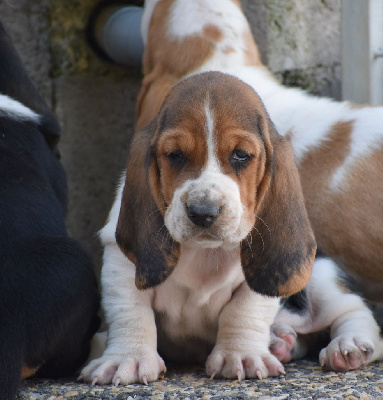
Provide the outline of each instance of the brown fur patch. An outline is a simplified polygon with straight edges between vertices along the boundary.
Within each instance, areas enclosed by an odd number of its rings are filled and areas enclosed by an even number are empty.
[[[174,85],[178,82],[178,78],[173,77],[169,74],[165,74],[156,77],[158,71],[144,78],[142,84],[137,103],[137,111],[138,119],[136,125],[136,131],[140,130],[151,122],[158,113],[163,102],[167,94]]]
[[[332,127],[331,132],[321,146],[315,148],[306,154],[299,165],[300,175],[306,201],[306,206],[311,217],[312,223],[318,227],[326,216],[323,214],[325,205],[318,202],[326,200],[321,195],[318,199],[318,187],[322,191],[328,187],[331,177],[338,167],[342,165],[350,150],[350,137],[353,127],[354,121],[344,121],[336,124]],[[325,228],[318,229],[317,234],[325,234]]]
[[[240,1],[241,0],[232,0],[233,3],[237,5],[241,10],[242,8]]]
[[[203,31],[203,34],[205,37],[207,39],[214,42],[220,42],[222,39],[223,35],[221,30],[216,26],[212,25],[209,25],[205,27]]]
[[[316,250],[316,246],[313,246],[307,254],[307,257],[305,258],[300,266],[299,271],[295,271],[292,267],[291,272],[293,278],[289,280],[285,283],[278,285],[278,295],[284,297],[288,297],[292,295],[297,293],[303,289],[309,281],[311,277],[312,267],[314,262]],[[313,241],[314,244],[314,238]]]
[[[226,55],[231,54],[236,52],[236,50],[232,47],[226,47],[223,51],[224,54]]]
[[[246,46],[245,55],[245,64],[251,66],[261,66],[262,64],[260,53],[253,36],[250,28],[245,31],[243,35]]]
[[[21,379],[26,379],[31,377],[37,372],[40,367],[30,368],[32,367],[23,366],[22,368],[21,375]]]
[[[329,187],[333,175],[344,162],[350,150],[353,121],[339,122],[333,126],[327,141],[307,154],[300,164],[300,170],[306,205],[317,240],[319,248],[327,255],[334,258],[339,264],[352,274],[361,276],[374,282],[383,282],[383,271],[382,267],[383,251],[383,228],[381,221],[383,199],[380,194],[383,193],[383,181],[380,174],[383,169],[383,156],[382,147],[378,148],[369,156],[365,156],[350,169],[343,188],[333,192]],[[374,189],[371,193],[372,182]]]
[[[207,154],[206,141],[201,137],[204,133],[204,129],[203,124],[196,123],[193,130],[190,126],[179,124],[176,129],[183,133],[175,134],[171,131],[161,136],[157,146],[158,152],[158,164],[161,171],[162,181],[162,193],[165,200],[166,204],[170,204],[175,190],[183,184],[187,180],[196,178],[201,171],[202,167],[206,164]],[[188,158],[188,165],[180,171],[178,171],[171,167],[167,155],[171,152],[176,150],[180,151]],[[197,122],[203,122],[203,119],[199,121]]]

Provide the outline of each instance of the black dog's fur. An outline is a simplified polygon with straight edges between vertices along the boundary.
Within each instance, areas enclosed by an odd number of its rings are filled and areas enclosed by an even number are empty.
[[[59,132],[58,123],[32,84],[8,36],[0,23],[0,93],[20,102],[41,116],[38,121],[26,120],[5,112],[0,108],[0,329],[0,400],[14,400],[24,367],[38,369],[35,376],[56,377],[73,373],[85,360],[89,351],[89,340],[100,324],[97,315],[99,300],[96,281],[90,259],[78,243],[68,237],[64,221],[67,196],[66,178],[65,173],[55,153]]]

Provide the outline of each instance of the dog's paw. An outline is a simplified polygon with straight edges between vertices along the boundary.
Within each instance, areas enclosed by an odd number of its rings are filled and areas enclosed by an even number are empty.
[[[344,371],[357,369],[370,362],[374,351],[374,345],[372,341],[360,336],[345,335],[334,338],[327,347],[321,350],[319,357],[320,364],[327,369],[338,370],[342,370]]]
[[[280,324],[272,324],[271,329],[270,352],[280,361],[284,363],[291,361],[296,344],[297,336],[296,332],[288,325]]]
[[[133,383],[146,383],[157,380],[160,374],[166,371],[165,363],[155,350],[147,350],[135,355],[113,354],[115,355],[105,354],[99,358],[92,361],[82,370],[79,379],[84,381],[93,385],[97,384],[102,385],[113,383],[117,387],[119,384],[126,385]]]
[[[266,349],[261,352],[249,351],[247,352],[235,351],[223,348],[216,345],[206,362],[206,371],[212,380],[215,376],[241,380],[247,378],[257,378],[262,379],[271,376],[276,376],[284,373],[284,369],[281,363]]]

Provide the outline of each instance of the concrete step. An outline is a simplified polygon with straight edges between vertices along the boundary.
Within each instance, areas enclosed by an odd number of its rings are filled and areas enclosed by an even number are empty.
[[[200,399],[212,400],[229,399],[251,399],[255,398],[267,400],[294,399],[383,399],[383,362],[372,364],[360,370],[345,372],[323,371],[316,362],[303,360],[298,362],[286,365],[286,375],[259,380],[245,380],[240,382],[221,379],[209,380],[201,368],[194,368],[172,369],[159,381],[151,383],[147,386],[138,384],[117,387],[107,386],[92,386],[72,380],[30,380],[23,382],[17,400],[93,400],[104,399],[128,400],[153,399],[157,400]]]

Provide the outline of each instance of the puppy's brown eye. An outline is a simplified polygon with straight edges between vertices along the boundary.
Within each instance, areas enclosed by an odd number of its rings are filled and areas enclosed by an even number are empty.
[[[245,168],[248,164],[248,163],[253,156],[242,150],[238,149],[234,150],[230,157],[230,163],[236,174],[237,175],[239,174],[241,170]]]
[[[170,163],[173,168],[181,168],[186,164],[187,160],[187,159],[183,153],[179,150],[177,150],[172,152],[171,152],[166,155]]]
[[[242,150],[234,150],[234,151],[232,154],[232,158],[233,160],[243,162],[249,159],[250,155],[244,151]]]

